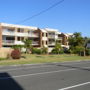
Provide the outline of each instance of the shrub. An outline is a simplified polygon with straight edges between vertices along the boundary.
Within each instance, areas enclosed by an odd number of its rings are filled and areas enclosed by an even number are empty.
[[[63,48],[64,53],[69,54],[71,53],[71,49],[65,48]]]
[[[64,54],[64,50],[62,48],[59,52],[59,54]]]
[[[58,54],[58,51],[56,49],[52,49],[51,53],[54,54]]]
[[[18,49],[14,49],[11,53],[11,57],[14,59],[20,59],[21,55],[21,53]]]
[[[85,48],[82,46],[76,46],[73,50],[74,55],[75,54],[79,54],[80,55],[83,51],[84,53]]]
[[[0,62],[2,60],[6,60],[8,58],[1,58],[0,56]]]
[[[64,50],[62,49],[58,50],[54,48],[51,52],[53,54],[63,54],[64,52]]]
[[[49,53],[48,52],[48,48],[44,47],[42,49],[42,53],[45,54]]]
[[[86,49],[86,55],[89,56],[90,54],[90,49]]]
[[[41,49],[33,48],[32,50],[32,54],[42,54],[42,50]]]

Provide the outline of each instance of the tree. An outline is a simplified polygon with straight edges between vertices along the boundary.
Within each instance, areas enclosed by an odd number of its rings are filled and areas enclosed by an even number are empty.
[[[52,51],[52,53],[57,54],[61,53],[62,50],[63,52],[63,50],[60,43],[59,44],[57,40],[55,46],[55,47]]]
[[[48,52],[48,48],[43,46],[42,50],[42,54],[47,54]]]
[[[21,45],[13,45],[12,47],[13,49],[17,49],[21,51],[21,49],[25,46]]]
[[[73,53],[76,53],[78,48],[80,50],[78,51],[84,50],[83,53],[84,51],[84,56],[85,54],[85,46],[84,48],[85,41],[80,32],[75,32],[72,37],[69,38],[69,42],[70,48]]]
[[[28,39],[27,39],[22,42],[24,42],[24,46],[26,49],[26,53],[30,53],[28,52],[32,51],[32,41]]]
[[[77,32],[75,32],[72,37],[69,38],[69,43],[70,47],[73,47],[80,46],[84,45],[84,39],[81,35],[81,33]]]

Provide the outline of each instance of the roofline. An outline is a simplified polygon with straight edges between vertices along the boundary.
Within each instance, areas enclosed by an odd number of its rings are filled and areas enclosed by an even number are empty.
[[[22,25],[10,24],[4,23],[0,23],[1,26],[11,27],[22,28],[30,29],[37,30],[38,28],[38,27],[26,26]]]

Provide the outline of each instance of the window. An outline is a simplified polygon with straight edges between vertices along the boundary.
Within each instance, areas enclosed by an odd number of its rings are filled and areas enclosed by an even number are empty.
[[[46,34],[46,38],[48,36],[47,32]]]
[[[42,45],[44,45],[44,41],[42,41]]]
[[[17,32],[19,32],[23,33],[24,31],[24,29],[18,28]]]
[[[20,41],[20,37],[18,37],[17,40]]]
[[[47,46],[47,42],[46,40],[46,44]]]
[[[20,28],[18,28],[18,32],[20,32]]]
[[[44,37],[44,33],[42,33],[43,38]]]

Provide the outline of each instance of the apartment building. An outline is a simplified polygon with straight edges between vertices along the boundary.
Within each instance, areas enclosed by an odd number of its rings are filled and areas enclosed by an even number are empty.
[[[9,24],[1,23],[0,26],[0,47],[11,47],[13,45],[22,45],[25,43],[21,42],[27,38],[31,40],[32,40],[32,45],[35,47],[41,47],[41,30],[39,28],[35,27],[24,26],[18,25]]]
[[[62,47],[69,48],[69,40],[68,42],[69,37],[70,37],[74,34],[72,33],[63,33],[59,34],[59,37],[62,37]]]
[[[27,38],[33,41],[32,42],[33,47],[35,47],[40,48],[44,46],[44,47],[48,47],[49,49],[53,49],[51,48],[55,47],[55,42],[58,41],[62,46],[63,47],[67,47],[68,45],[68,36],[69,38],[70,34],[65,34],[60,32],[56,29],[44,28],[46,29],[40,29],[37,27],[33,27],[20,25],[8,24],[4,23],[0,23],[0,47],[11,47],[13,45],[22,45],[25,43],[21,42]]]

